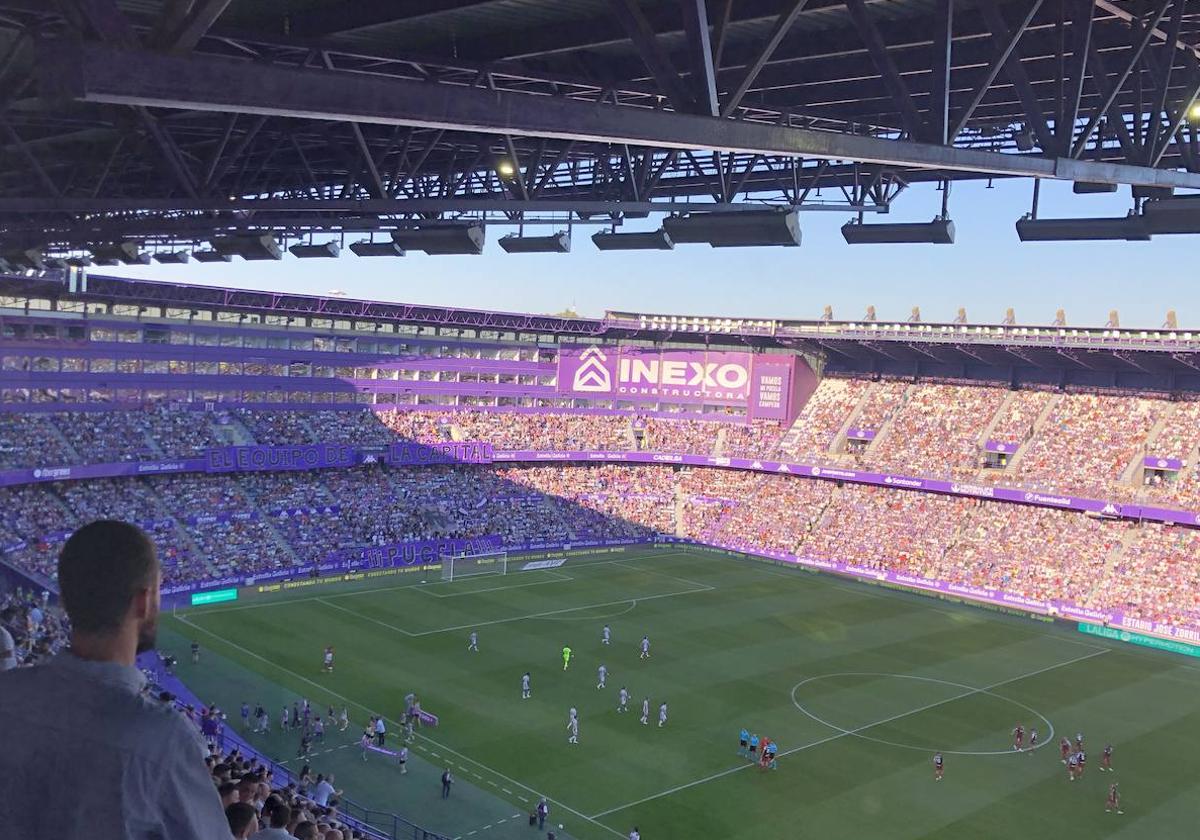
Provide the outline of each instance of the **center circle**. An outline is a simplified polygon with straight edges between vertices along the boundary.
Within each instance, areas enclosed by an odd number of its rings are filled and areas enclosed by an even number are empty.
[[[1044,740],[1032,747],[1026,747],[1023,753],[1038,749],[1053,741],[1055,732],[1052,722],[1042,714],[1028,705],[988,690],[947,680],[921,676],[878,672],[837,672],[806,678],[793,686],[790,693],[793,705],[801,712],[813,720],[844,735],[852,736],[864,740],[898,748],[927,752],[939,752],[949,755],[970,755],[977,756],[1006,755],[1016,753],[1013,749],[987,751],[949,750],[892,741],[863,734],[865,730],[960,699],[977,694],[986,695],[1011,704],[1033,715],[1046,724],[1047,732]],[[846,729],[816,715],[797,699],[796,692],[803,686],[810,683],[840,677],[880,677],[932,683],[964,689],[964,693],[941,701],[852,729]]]

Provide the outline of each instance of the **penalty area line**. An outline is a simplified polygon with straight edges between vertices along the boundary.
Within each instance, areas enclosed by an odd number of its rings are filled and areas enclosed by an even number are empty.
[[[613,601],[585,605],[531,614],[522,615],[482,622],[477,622],[442,628],[409,634],[416,637],[420,637],[442,633],[545,617],[633,602],[642,602],[683,595],[714,591],[715,587],[705,585],[704,587],[635,598],[626,598]]]
[[[785,757],[906,717],[970,696],[981,693],[1089,659],[1109,653],[1109,649],[1105,648],[1091,653],[975,689],[896,715],[866,724],[853,730],[842,731],[780,753],[778,757]],[[646,803],[756,766],[751,762],[680,785],[647,797],[593,814],[591,818],[596,819]]]
[[[310,685],[329,696],[336,698],[372,715],[378,715],[379,713],[357,701],[277,663],[272,660],[191,621],[187,617],[177,616],[179,621],[253,658],[265,663],[281,672]],[[417,737],[442,750],[476,766],[520,789],[540,797],[544,795],[536,790],[417,731]],[[625,840],[626,835],[570,807],[560,800],[546,795],[547,800],[556,804],[564,810]],[[388,721],[396,725],[396,721]]]

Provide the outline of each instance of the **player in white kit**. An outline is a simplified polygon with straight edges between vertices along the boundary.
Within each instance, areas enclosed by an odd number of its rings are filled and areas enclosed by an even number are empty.
[[[668,707],[665,701],[659,707],[658,725],[661,729],[667,722]]]
[[[598,682],[597,689],[602,689],[606,687],[606,680],[607,670],[605,665],[601,664],[598,669]]]
[[[628,712],[627,706],[629,695],[627,689],[623,686],[619,692],[619,701],[618,712]]]
[[[574,744],[578,744],[579,723],[577,718],[572,717],[567,726],[569,734],[568,743]]]
[[[478,647],[477,632],[472,631],[469,636],[469,640],[468,651],[478,652]]]
[[[649,658],[650,654],[649,652],[650,644],[648,636],[644,636],[641,642],[641,648],[640,659]]]
[[[650,699],[647,697],[642,700],[642,709],[640,723],[644,725],[648,725],[648,719],[650,711]]]
[[[522,699],[528,699],[531,697],[530,680],[530,675],[527,671],[522,677],[521,681],[522,689]]]
[[[602,634],[602,644],[609,645],[611,640],[611,631],[609,625],[603,625]]]

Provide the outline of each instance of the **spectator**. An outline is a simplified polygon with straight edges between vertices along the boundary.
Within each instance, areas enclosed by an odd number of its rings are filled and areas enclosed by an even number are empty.
[[[256,833],[258,828],[257,812],[253,806],[245,802],[233,802],[225,808],[225,815],[234,840],[246,840]]]
[[[342,791],[335,789],[333,785],[333,777],[331,773],[328,777],[318,774],[317,781],[312,798],[315,803],[322,807],[326,807],[337,802],[336,798],[342,794]],[[331,797],[333,797],[331,804]]]
[[[0,674],[0,739],[5,745],[5,763],[21,772],[0,772],[0,799],[7,807],[6,831],[17,837],[91,840],[96,837],[159,838],[210,840],[229,833],[219,798],[202,760],[206,750],[197,732],[179,716],[144,696],[145,677],[133,664],[137,653],[154,647],[158,616],[160,571],[152,542],[142,531],[126,523],[102,519],[78,530],[65,544],[59,563],[60,592],[72,626],[71,649],[54,657],[50,663]]]
[[[0,672],[11,670],[16,667],[16,660],[15,643],[13,637],[7,629],[0,623]],[[0,620],[7,620],[11,617],[7,615],[0,615]]]
[[[269,827],[262,829],[252,836],[250,840],[293,840],[287,829],[292,817],[292,809],[286,804],[276,801],[270,811],[269,820]],[[264,806],[264,817],[267,817],[267,810]]]

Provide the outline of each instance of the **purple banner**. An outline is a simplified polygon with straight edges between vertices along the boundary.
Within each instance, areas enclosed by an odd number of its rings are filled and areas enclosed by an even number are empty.
[[[331,467],[348,467],[361,463],[358,449],[348,444],[301,444],[296,445],[268,446],[264,445],[211,448],[207,450],[205,470],[209,472],[307,470]]]
[[[1143,459],[1144,467],[1157,470],[1180,471],[1183,467],[1183,461],[1175,458],[1163,458],[1148,456]]]
[[[1016,452],[1020,445],[1014,443],[991,440],[987,440],[984,446],[985,451],[1006,454],[1011,454]]]
[[[433,444],[424,444],[408,441],[390,443],[386,462],[395,466],[437,464],[470,463],[491,463],[493,459],[493,447],[491,443],[479,442],[444,442]]]
[[[719,404],[745,407],[752,417],[785,419],[789,417],[795,358],[779,354],[768,355],[723,351],[659,351],[635,347],[563,345],[559,353],[557,379],[559,393],[578,397]]]
[[[876,429],[859,428],[855,427],[847,430],[847,440],[855,440],[872,441],[876,436]]]

